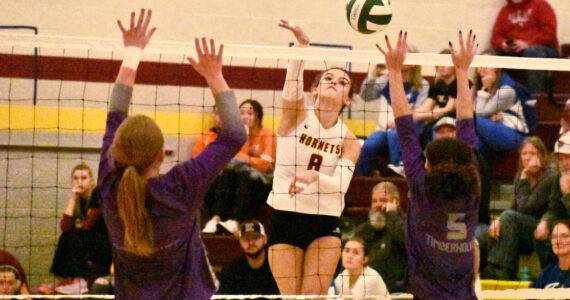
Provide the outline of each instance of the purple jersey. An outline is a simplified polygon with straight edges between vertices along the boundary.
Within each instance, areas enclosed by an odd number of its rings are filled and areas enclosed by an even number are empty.
[[[409,268],[407,282],[410,292],[421,299],[477,299],[473,287],[474,258],[473,245],[475,228],[477,224],[479,199],[470,195],[463,195],[451,200],[432,197],[428,197],[424,183],[426,174],[425,163],[422,157],[422,149],[418,140],[411,115],[401,116],[395,121],[400,142],[402,146],[403,159],[409,190],[410,205],[407,212],[406,237],[406,245]],[[477,141],[474,129],[473,119],[457,120],[457,138],[467,143],[472,149],[476,149]]]
[[[98,183],[101,189],[102,201],[101,206],[113,248],[113,260],[115,265],[116,299],[210,299],[216,289],[200,236],[200,229],[197,222],[197,210],[201,202],[201,197],[206,189],[222,169],[240,149],[245,140],[245,135],[238,131],[234,132],[226,130],[225,134],[221,134],[196,158],[174,166],[168,173],[148,180],[146,202],[152,219],[154,236],[153,242],[156,252],[149,257],[140,257],[122,250],[124,231],[123,224],[117,212],[117,191],[125,168],[115,164],[109,152],[116,130],[127,116],[123,111],[110,111],[107,118],[107,124],[103,142],[99,171]],[[117,84],[113,96],[130,97],[132,89]],[[215,96],[229,102],[236,102],[232,91]]]

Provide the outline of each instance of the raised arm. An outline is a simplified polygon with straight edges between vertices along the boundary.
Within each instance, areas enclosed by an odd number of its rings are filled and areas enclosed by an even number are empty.
[[[103,139],[103,143],[100,160],[98,181],[100,184],[110,170],[111,166],[108,161],[108,152],[109,148],[112,143],[115,133],[121,123],[127,116],[138,65],[142,56],[142,51],[147,45],[156,29],[155,27],[148,29],[152,14],[151,10],[140,9],[139,19],[135,22],[135,12],[131,12],[130,23],[128,30],[124,27],[120,20],[116,21],[122,33],[124,46],[125,46],[124,57],[112,92],[107,119],[106,131]]]
[[[390,95],[392,102],[392,107],[394,114],[394,118],[397,119],[405,115],[411,115],[412,111],[407,99],[404,88],[402,76],[402,69],[406,56],[408,47],[407,46],[407,33],[400,31],[395,48],[392,48],[391,44],[387,36],[385,37],[387,50],[385,50],[377,44],[375,45],[381,53],[385,56],[386,66],[388,70]]]
[[[456,72],[457,88],[456,109],[456,116],[457,120],[460,120],[469,118],[473,118],[473,103],[469,87],[469,78],[468,71],[471,63],[477,51],[478,46],[475,42],[475,34],[474,36],[470,30],[465,42],[461,30],[459,33],[459,46],[456,50],[451,42],[449,43],[452,59]]]
[[[277,133],[280,135],[286,135],[297,126],[300,122],[304,120],[306,114],[303,93],[303,81],[304,61],[300,60],[290,60],[288,64],[286,76],[282,96],[283,105],[282,114],[282,118],[279,125]],[[300,27],[293,24],[285,20],[280,20],[278,26],[291,31],[295,36],[297,40],[296,45],[298,47],[307,47],[309,44],[309,38]]]

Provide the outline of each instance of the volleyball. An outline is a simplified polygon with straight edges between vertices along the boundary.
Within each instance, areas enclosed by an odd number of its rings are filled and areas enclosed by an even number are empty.
[[[352,28],[357,31],[364,34],[369,34],[381,31],[390,23],[392,16],[392,9],[390,0],[349,0],[346,7],[347,19]]]

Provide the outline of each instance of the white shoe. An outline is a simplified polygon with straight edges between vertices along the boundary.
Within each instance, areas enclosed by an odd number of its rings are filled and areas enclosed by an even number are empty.
[[[398,175],[405,178],[405,173],[404,166],[396,166],[392,164],[388,164],[387,167]]]
[[[217,227],[218,221],[213,219],[211,219],[211,220],[207,222],[203,230],[202,229],[202,233],[213,234],[215,234],[217,231]]]
[[[70,281],[64,284],[60,285],[55,288],[55,292],[56,292],[60,294],[70,295],[77,294],[85,294],[88,292],[87,281],[82,278],[75,278]]]

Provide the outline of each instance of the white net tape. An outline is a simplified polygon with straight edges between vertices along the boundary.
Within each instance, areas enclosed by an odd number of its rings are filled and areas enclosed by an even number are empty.
[[[347,50],[312,48],[301,48],[243,45],[225,45],[224,56],[252,58],[291,59],[302,59],[310,61],[321,61],[326,60],[342,62],[379,63],[384,62],[384,57],[379,51]],[[122,39],[112,39],[39,35],[11,34],[0,34],[0,45],[20,47],[35,47],[77,50],[101,50],[123,52]],[[495,56],[476,56],[471,67],[488,67],[518,69],[527,69],[561,71],[570,71],[570,59],[548,59]],[[145,48],[145,53],[154,53],[185,54],[194,53],[194,43],[170,42],[153,41]],[[427,66],[437,66],[452,65],[449,55],[425,53],[408,53],[406,63]],[[371,40],[371,43],[377,43],[379,40]]]
[[[565,288],[561,289],[532,289],[484,290],[478,295],[479,299],[566,299],[570,298],[570,288]],[[211,299],[254,299],[258,298],[275,299],[348,299],[352,299],[354,296],[330,296],[308,295],[215,295]],[[114,299],[114,295],[33,295],[3,296],[0,295],[0,299]],[[359,297],[359,299],[413,299],[413,296],[409,294],[393,295],[387,297],[370,295],[363,297]]]

